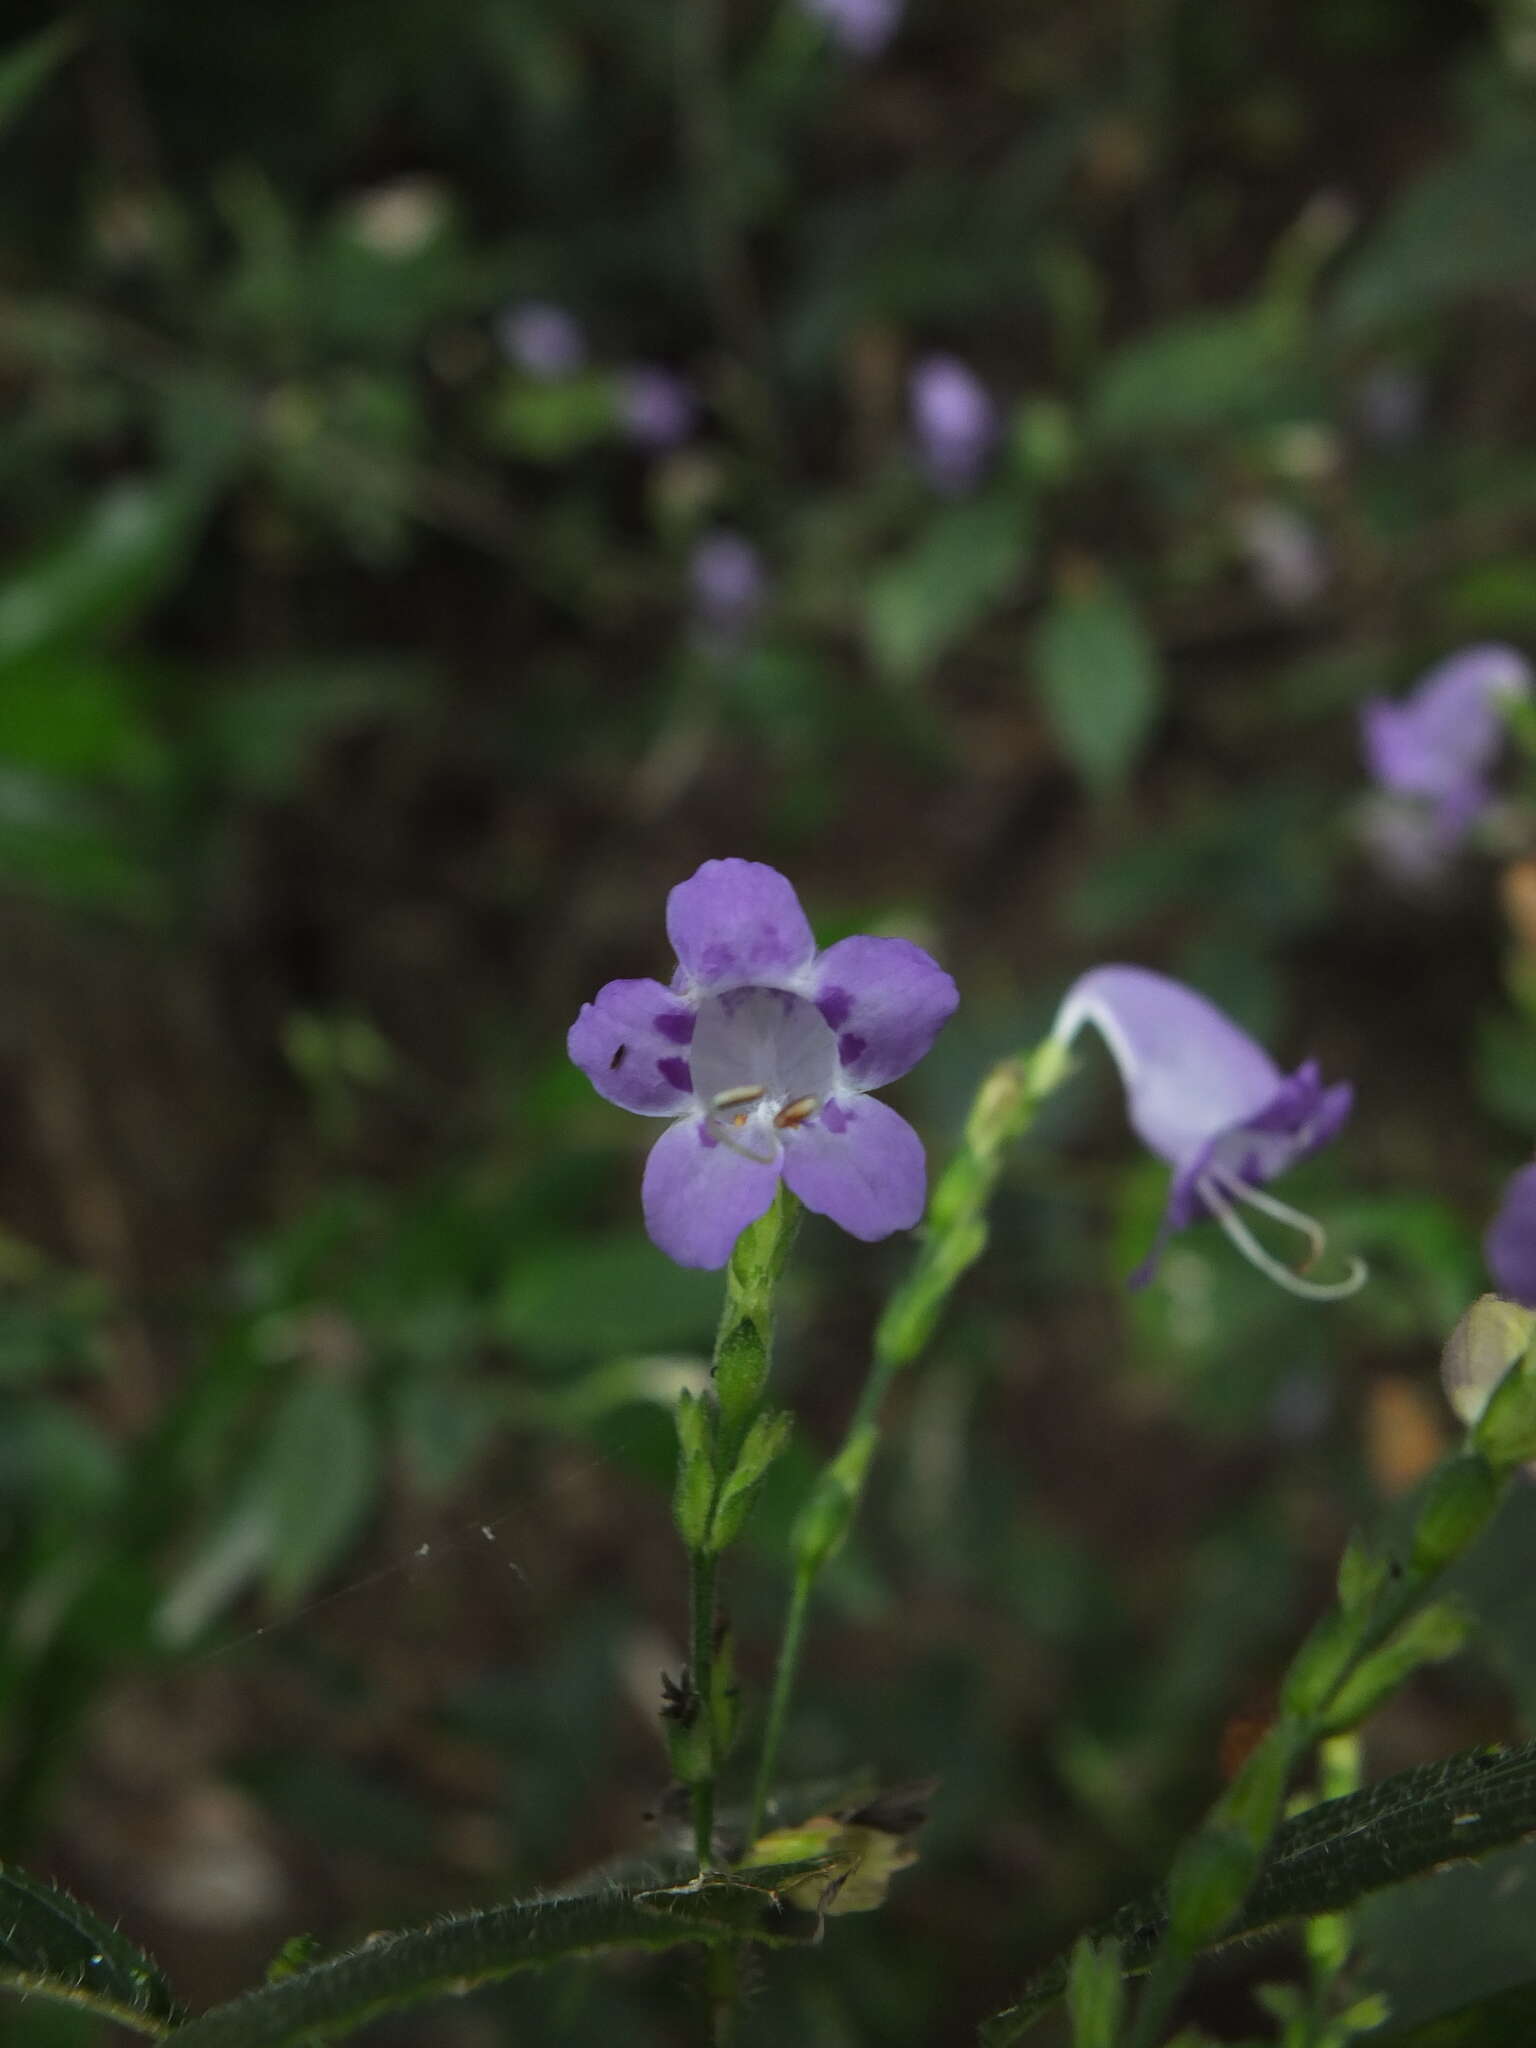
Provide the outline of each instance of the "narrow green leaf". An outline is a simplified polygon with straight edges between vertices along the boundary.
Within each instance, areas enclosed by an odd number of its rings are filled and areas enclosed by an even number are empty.
[[[9,49],[0,58],[0,137],[16,121],[63,60],[73,51],[79,39],[79,27],[74,21],[63,20]]]
[[[712,1877],[652,1890],[616,1890],[520,1903],[385,1937],[206,2013],[177,2032],[178,2048],[297,2048],[317,2032],[336,2039],[377,2015],[433,1996],[454,1995],[566,1957],[619,1948],[664,1949],[682,1944],[746,1938],[783,1945],[806,1940],[815,1932],[810,1916],[786,1922],[778,1903],[784,1891],[826,1865],[814,1861],[752,1871],[749,1878]]]
[[[159,2036],[171,2030],[179,2012],[158,1966],[108,1924],[59,1889],[29,1875],[12,1865],[0,1865],[0,1988],[88,2009],[140,2033]]]
[[[1366,2048],[1529,2048],[1536,2035],[1536,1980],[1510,1988],[1403,2031],[1379,2030],[1366,2037]]]
[[[1088,417],[1089,432],[1103,441],[1159,441],[1245,425],[1272,415],[1289,390],[1297,386],[1297,325],[1288,308],[1263,301],[1208,313],[1155,330],[1128,345],[1111,359],[1091,400]]]
[[[377,1445],[371,1420],[358,1389],[341,1379],[317,1374],[299,1381],[280,1408],[269,1441],[259,1492],[271,1514],[272,1546],[267,1572],[268,1590],[280,1606],[300,1598],[352,1538],[372,1499],[377,1477]]]
[[[1281,1827],[1243,1910],[1222,1935],[1220,1945],[1288,1920],[1344,1909],[1370,1892],[1406,1880],[1447,1861],[1471,1859],[1536,1830],[1536,1741],[1514,1749],[1486,1746],[1399,1774],[1362,1791],[1310,1808]],[[1123,1908],[1094,1935],[1121,1942],[1128,1971],[1147,1967],[1166,1926],[1166,1895],[1162,1890]],[[1028,1984],[1017,2002],[983,2025],[981,2040],[990,2048],[1017,2040],[1065,1990],[1068,1960],[1059,1957]]]
[[[1046,716],[1061,749],[1089,787],[1106,793],[1121,785],[1134,767],[1159,709],[1161,686],[1156,653],[1136,606],[1114,583],[1096,572],[1061,588],[1033,630],[1032,658]]]
[[[870,583],[864,624],[873,661],[892,682],[905,685],[917,681],[1010,595],[1028,561],[1030,537],[1027,513],[1015,497],[996,494],[943,508],[911,549],[879,571]]]

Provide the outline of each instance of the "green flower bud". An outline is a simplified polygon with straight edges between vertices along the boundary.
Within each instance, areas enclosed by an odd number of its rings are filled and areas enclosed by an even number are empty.
[[[819,1477],[792,1530],[791,1546],[797,1569],[815,1574],[841,1546],[858,1505],[864,1480],[877,1443],[877,1433],[872,1425],[857,1433]]]
[[[1484,1295],[1462,1315],[1444,1346],[1441,1365],[1442,1384],[1448,1401],[1459,1420],[1470,1427],[1480,1420],[1495,1389],[1510,1369],[1524,1358],[1536,1333],[1536,1313],[1493,1294]]]
[[[709,1536],[715,1489],[715,1477],[711,1460],[704,1454],[694,1453],[681,1457],[673,1504],[674,1520],[684,1544],[689,1550],[699,1550]]]
[[[720,1492],[710,1533],[710,1549],[720,1552],[735,1540],[745,1522],[767,1469],[786,1447],[792,1430],[792,1417],[786,1410],[775,1414],[761,1414],[755,1419],[739,1452],[736,1464]]]
[[[1476,1452],[1442,1462],[1427,1483],[1413,1532],[1412,1564],[1426,1571],[1435,1571],[1461,1556],[1490,1517],[1499,1499],[1499,1480],[1485,1457]]]
[[[1473,1443],[1495,1468],[1508,1469],[1536,1458],[1536,1378],[1523,1361],[1508,1370],[1494,1388],[1472,1429]]]
[[[1282,1710],[1288,1717],[1309,1721],[1326,1705],[1348,1666],[1360,1639],[1363,1616],[1358,1612],[1334,1612],[1324,1616],[1315,1626],[1292,1660],[1282,1690]]]
[[[1403,1684],[1411,1673],[1426,1663],[1441,1662],[1461,1651],[1473,1630],[1470,1616],[1457,1602],[1443,1601],[1424,1608],[1349,1674],[1319,1718],[1320,1731],[1331,1735],[1358,1726]]]
[[[1072,2027],[1072,2048],[1115,2048],[1125,2003],[1120,1944],[1112,1940],[1096,1941],[1087,1934],[1079,1938],[1072,1951],[1065,1994]]]
[[[1183,1847],[1175,1860],[1169,1883],[1171,1934],[1176,1945],[1184,1954],[1192,1954],[1219,1933],[1237,1914],[1257,1872],[1261,1849],[1244,1833],[1226,1824],[1204,1829]]]
[[[1389,1566],[1387,1559],[1369,1548],[1366,1539],[1357,1534],[1350,1539],[1340,1559],[1337,1581],[1338,1603],[1347,1614],[1353,1614],[1373,1600],[1386,1582]]]

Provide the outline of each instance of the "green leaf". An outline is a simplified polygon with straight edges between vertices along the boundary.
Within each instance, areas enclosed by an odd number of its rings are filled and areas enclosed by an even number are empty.
[[[1136,606],[1114,583],[1096,573],[1059,591],[1033,630],[1032,659],[1046,715],[1057,742],[1085,782],[1097,792],[1110,792],[1122,784],[1136,763],[1160,707],[1161,685],[1156,652]]]
[[[0,582],[0,674],[17,663],[122,625],[149,604],[179,573],[187,561],[204,495],[201,487],[179,477],[120,482],[104,490],[72,530],[19,565]]]
[[[168,2032],[179,2015],[159,1967],[117,1931],[59,1889],[30,1876],[13,1865],[0,1865],[0,1988],[89,2009],[139,2033],[158,2036]]]
[[[79,27],[74,21],[64,20],[19,44],[11,46],[0,59],[0,137],[15,122],[65,58],[73,51],[79,41]]]
[[[1486,1746],[1404,1772],[1345,1798],[1320,1803],[1292,1819],[1277,1832],[1256,1883],[1237,1919],[1222,1932],[1218,1946],[1288,1920],[1342,1910],[1372,1891],[1407,1880],[1450,1860],[1469,1859],[1517,1840],[1536,1827],[1536,1741],[1514,1749]],[[1161,1890],[1122,1909],[1093,1934],[1122,1943],[1127,1970],[1145,1969],[1166,1927],[1166,1894]],[[1060,1957],[1029,1982],[1018,2001],[985,2024],[980,2038],[990,2048],[1017,2040],[1062,1993],[1068,1978],[1068,1959]]]
[[[666,1259],[638,1232],[622,1232],[541,1249],[507,1274],[496,1318],[501,1335],[538,1358],[558,1362],[628,1355],[709,1340],[721,1308],[719,1276],[680,1268]]]
[[[628,1948],[661,1950],[688,1942],[734,1940],[788,1944],[812,1937],[815,1922],[786,1923],[779,1901],[783,1893],[818,1870],[838,1867],[810,1862],[751,1871],[749,1878],[709,1877],[660,1889],[603,1891],[509,1905],[400,1934],[373,1938],[367,1945],[215,2009],[186,2025],[175,2037],[182,2048],[301,2048],[317,2032],[334,2039],[378,2015],[426,1998],[457,1994],[571,1956]]]
[[[1088,431],[1102,441],[1156,441],[1240,426],[1271,417],[1297,387],[1297,324],[1290,308],[1266,301],[1191,318],[1162,328],[1128,345],[1110,361],[1088,407]]]
[[[1530,227],[1536,208],[1536,146],[1525,142],[1481,147],[1436,165],[1403,191],[1340,277],[1327,315],[1339,333],[1352,341],[1400,321],[1416,317],[1475,290],[1502,293],[1536,273],[1536,242]]]
[[[286,1607],[301,1597],[351,1540],[373,1499],[378,1473],[377,1442],[371,1419],[360,1392],[341,1378],[316,1373],[299,1381],[279,1409],[269,1440],[258,1490],[271,1519],[271,1542],[267,1570],[267,1586],[275,1603]]]
[[[1014,498],[995,495],[944,508],[914,546],[873,578],[867,599],[865,628],[874,661],[891,682],[908,685],[930,671],[944,654],[1000,605],[1015,586],[1028,559],[1030,534],[1026,509]]]

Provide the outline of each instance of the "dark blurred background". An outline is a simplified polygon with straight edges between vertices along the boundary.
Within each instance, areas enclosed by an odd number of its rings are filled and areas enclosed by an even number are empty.
[[[158,1953],[194,2004],[234,1993],[296,1929],[326,1941],[571,1879],[657,1839],[659,1669],[680,1662],[684,1576],[668,1516],[671,1399],[707,1352],[720,1283],[667,1265],[638,1227],[643,1127],[599,1102],[562,1053],[575,1008],[609,977],[667,972],[663,898],[704,857],[737,852],[791,874],[824,942],[855,929],[912,935],[957,973],[964,1008],[898,1101],[942,1157],[987,1060],[1037,1036],[1074,973],[1115,956],[1194,979],[1277,1051],[1359,1083],[1353,1126],[1285,1188],[1374,1264],[1374,1285],[1342,1309],[1280,1295],[1208,1230],[1180,1242],[1148,1295],[1125,1294],[1163,1193],[1096,1058],[1010,1172],[989,1255],[898,1400],[861,1530],[827,1580],[785,1760],[793,1774],[942,1778],[922,1857],[883,1910],[762,1971],[743,2042],[958,2044],[1052,1945],[1149,1878],[1240,1751],[1355,1519],[1412,1482],[1448,1435],[1433,1377],[1438,1338],[1481,1281],[1477,1233],[1536,1129],[1531,968],[1485,852],[1417,891],[1369,857],[1356,708],[1471,639],[1531,640],[1536,611],[1536,15],[1527,2],[1097,0],[1005,7],[976,0],[333,0],[266,8],[108,0],[6,11],[0,89],[0,1849],[71,1885]],[[771,1669],[789,1519],[855,1398],[873,1315],[907,1248],[856,1248],[813,1221],[788,1284],[778,1371],[802,1428],[728,1577],[750,1708]],[[697,2037],[690,1972],[675,1958],[564,1969],[374,2030],[399,2048]],[[1499,1643],[1414,1684],[1371,1733],[1373,1772],[1510,1731],[1536,1687],[1518,1503],[1471,1583]],[[1443,1994],[1407,1892],[1373,1910],[1369,1968],[1409,2016]],[[1284,1950],[1213,1968],[1196,2011],[1219,2039],[1259,2030],[1251,1979],[1286,1973]],[[16,2006],[2,2024],[18,2048],[97,2048],[95,2021]]]

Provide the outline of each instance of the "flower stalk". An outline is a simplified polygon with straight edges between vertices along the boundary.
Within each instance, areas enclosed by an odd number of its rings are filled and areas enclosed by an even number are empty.
[[[890,1300],[875,1330],[871,1365],[839,1449],[822,1471],[797,1519],[792,1536],[794,1576],[750,1807],[748,1843],[760,1834],[772,1792],[779,1750],[793,1693],[809,1607],[822,1571],[841,1547],[852,1524],[878,1444],[885,1400],[897,1375],[924,1352],[956,1284],[987,1247],[987,1214],[1008,1148],[1027,1133],[1041,1104],[1069,1073],[1070,1055],[1062,1044],[1049,1038],[1031,1053],[1004,1058],[984,1079],[967,1119],[960,1149],[934,1187],[923,1242],[910,1272]]]

